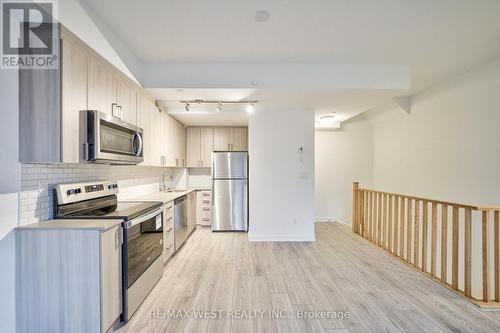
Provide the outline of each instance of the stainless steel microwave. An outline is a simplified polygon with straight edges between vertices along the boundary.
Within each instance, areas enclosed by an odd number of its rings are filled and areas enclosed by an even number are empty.
[[[80,143],[82,160],[88,162],[114,164],[137,164],[143,162],[143,130],[136,126],[125,122],[118,118],[106,113],[94,110],[80,111]]]

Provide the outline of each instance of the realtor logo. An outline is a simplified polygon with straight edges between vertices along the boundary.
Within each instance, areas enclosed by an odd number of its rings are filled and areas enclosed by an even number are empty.
[[[58,63],[57,59],[58,53],[58,27],[54,15],[54,1],[41,1],[37,2],[19,1],[5,1],[1,3],[2,13],[2,22],[1,26],[2,30],[2,53],[1,68],[19,68],[23,69],[32,68],[36,69],[51,68],[56,68]]]

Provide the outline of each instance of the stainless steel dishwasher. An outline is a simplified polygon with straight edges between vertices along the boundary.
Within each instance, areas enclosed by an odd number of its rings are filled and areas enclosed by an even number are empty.
[[[183,196],[174,200],[174,225],[175,235],[174,239],[175,245],[175,252],[180,248],[187,238],[188,234],[187,221],[187,196]]]

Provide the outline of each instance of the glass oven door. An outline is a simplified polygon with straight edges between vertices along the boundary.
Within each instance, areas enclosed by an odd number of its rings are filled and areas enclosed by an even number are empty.
[[[125,265],[126,269],[126,285],[128,290],[136,281],[163,252],[163,211],[160,209],[152,213],[148,213],[143,216],[127,222],[125,230],[126,252],[126,261]]]

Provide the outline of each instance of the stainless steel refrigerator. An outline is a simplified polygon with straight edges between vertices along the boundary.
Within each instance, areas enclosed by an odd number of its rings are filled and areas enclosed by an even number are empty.
[[[212,226],[212,231],[248,231],[248,152],[214,152],[212,156],[212,203],[213,207]]]

